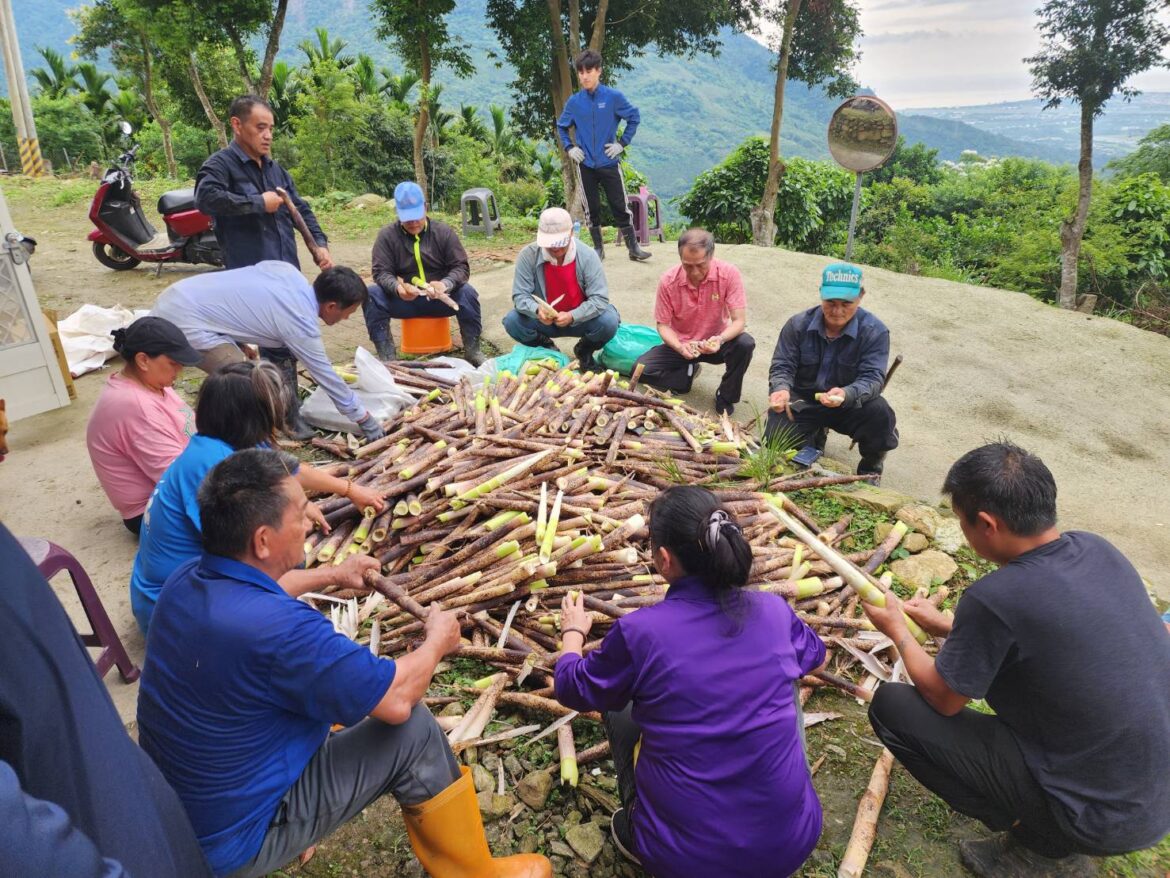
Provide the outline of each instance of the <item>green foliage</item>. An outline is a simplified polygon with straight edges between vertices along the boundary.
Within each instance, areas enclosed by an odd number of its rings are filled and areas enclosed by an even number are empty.
[[[293,123],[293,146],[296,157],[296,173],[298,185],[310,193],[349,187],[351,181],[345,173],[344,163],[352,151],[351,137],[362,121],[362,109],[356,97],[353,81],[345,73],[336,59],[330,58],[314,63],[296,103],[297,115]]]
[[[898,177],[919,184],[934,185],[942,180],[942,172],[938,156],[939,150],[926,147],[923,143],[917,142],[907,148],[904,136],[899,135],[893,155],[882,167],[866,175],[866,183],[871,186],[877,183],[888,183]]]
[[[38,84],[40,94],[49,98],[63,98],[77,88],[77,68],[66,60],[60,53],[51,48],[39,47],[36,49],[45,62],[46,68],[34,68],[28,72]]]
[[[775,211],[778,243],[789,248],[813,252],[826,252],[842,239],[847,226],[854,185],[851,173],[833,164],[794,158],[788,162],[781,178]],[[716,167],[699,175],[689,192],[677,201],[678,207],[691,223],[711,230],[721,242],[738,243],[751,241],[749,210],[760,201],[766,182],[769,150],[767,141],[760,136],[748,139]]]
[[[1122,176],[1135,176],[1148,173],[1156,174],[1163,183],[1170,184],[1170,123],[1160,126],[1147,133],[1139,142],[1137,150],[1125,157],[1112,162],[1107,166]]]
[[[1124,179],[1111,191],[1107,210],[1116,224],[1128,250],[1128,264],[1133,272],[1158,280],[1165,280],[1170,274],[1170,186],[1162,182],[1156,174],[1148,173]]]
[[[102,122],[87,111],[82,95],[75,93],[59,98],[40,96],[31,99],[42,155],[51,161],[58,169],[65,169],[63,150],[67,151],[71,163],[84,165],[94,160],[103,160],[106,154]],[[15,132],[13,128],[9,102],[4,99],[1,112],[0,135],[3,139],[10,166],[17,156]]]
[[[196,127],[180,121],[172,123],[172,146],[179,176],[184,179],[193,179],[197,171],[209,154],[219,148],[214,135],[205,127]],[[166,172],[161,130],[156,122],[149,121],[134,133],[134,139],[141,145],[135,169],[136,176],[141,177],[165,176]]]

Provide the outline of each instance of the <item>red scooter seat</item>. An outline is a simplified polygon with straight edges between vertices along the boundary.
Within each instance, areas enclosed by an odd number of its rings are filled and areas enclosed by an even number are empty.
[[[158,211],[162,216],[195,209],[195,190],[191,188],[168,191],[159,198]]]

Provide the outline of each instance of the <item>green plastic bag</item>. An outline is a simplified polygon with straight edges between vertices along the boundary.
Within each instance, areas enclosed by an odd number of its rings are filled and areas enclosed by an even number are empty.
[[[631,374],[637,359],[653,347],[663,343],[657,330],[649,326],[622,323],[613,338],[603,348],[598,358],[602,365],[623,374]]]
[[[519,374],[524,364],[530,360],[554,360],[558,369],[569,363],[571,358],[557,350],[543,347],[534,347],[521,344],[516,344],[508,354],[497,357],[495,361],[498,372],[508,371],[514,374]]]

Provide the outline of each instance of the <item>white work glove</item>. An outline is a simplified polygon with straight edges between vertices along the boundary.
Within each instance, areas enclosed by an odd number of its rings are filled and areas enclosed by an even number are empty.
[[[585,157],[584,151],[578,146],[573,146],[567,151],[568,155],[575,163],[579,164],[583,162]]]
[[[604,151],[607,157],[611,159],[615,159],[624,151],[625,147],[620,142],[615,142],[613,143],[605,144]]]

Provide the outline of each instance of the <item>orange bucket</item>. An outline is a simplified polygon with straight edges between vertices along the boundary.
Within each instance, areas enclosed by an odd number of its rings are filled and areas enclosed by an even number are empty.
[[[402,319],[402,340],[401,349],[404,354],[431,354],[450,350],[453,346],[451,334],[449,317],[417,317]]]

